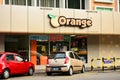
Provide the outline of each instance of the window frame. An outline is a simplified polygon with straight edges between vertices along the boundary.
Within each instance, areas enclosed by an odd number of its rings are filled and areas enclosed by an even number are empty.
[[[109,3],[113,3],[114,1],[115,0],[109,1],[111,0],[94,0],[94,2],[98,2]]]
[[[101,8],[106,9],[104,8],[108,9],[106,8],[111,9],[112,9],[113,12],[114,10],[114,8],[112,7],[102,6],[95,6],[95,10],[98,11],[109,11],[107,10],[97,10],[98,7]]]

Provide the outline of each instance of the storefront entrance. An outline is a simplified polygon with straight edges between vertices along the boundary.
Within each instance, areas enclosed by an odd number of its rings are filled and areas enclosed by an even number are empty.
[[[15,52],[23,56],[24,58],[29,59],[29,40],[28,35],[5,35],[5,51],[8,52]]]
[[[47,64],[47,56],[50,55],[51,52],[56,51],[63,51],[72,50],[76,51],[79,56],[83,58],[83,59],[87,64],[87,36],[73,35],[75,36],[71,35],[31,35],[30,38],[30,46],[31,62],[32,62],[36,65],[43,65]]]

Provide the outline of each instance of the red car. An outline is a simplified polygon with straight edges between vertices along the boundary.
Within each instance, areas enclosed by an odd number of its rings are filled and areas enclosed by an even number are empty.
[[[10,75],[19,74],[27,74],[31,76],[32,76],[35,70],[35,67],[33,63],[29,62],[24,59],[19,55],[15,53],[7,52],[0,52],[0,75],[4,78],[6,79],[10,77]]]

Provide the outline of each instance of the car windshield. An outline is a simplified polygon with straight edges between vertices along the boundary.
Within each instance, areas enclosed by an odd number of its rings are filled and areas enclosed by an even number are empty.
[[[65,52],[55,52],[51,53],[51,55],[49,57],[49,59],[58,59],[65,58],[66,57]]]

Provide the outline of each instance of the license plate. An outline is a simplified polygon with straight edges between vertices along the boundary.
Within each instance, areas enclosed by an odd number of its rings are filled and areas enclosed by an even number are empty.
[[[52,68],[52,71],[56,71],[60,69],[58,68]]]

